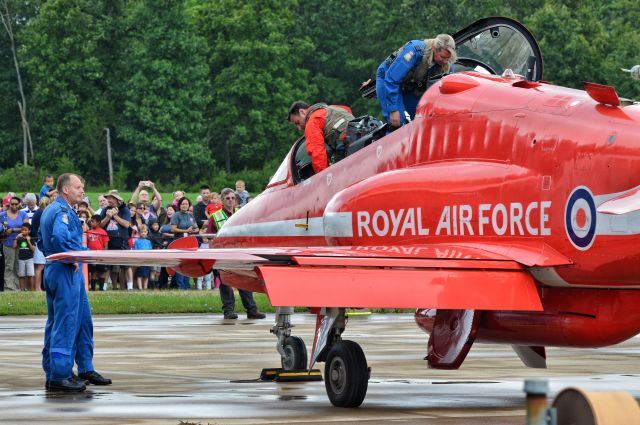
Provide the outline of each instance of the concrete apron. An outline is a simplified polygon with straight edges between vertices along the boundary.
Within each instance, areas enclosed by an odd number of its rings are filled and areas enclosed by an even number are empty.
[[[362,345],[372,372],[366,399],[359,409],[341,409],[332,407],[326,396],[324,382],[292,383],[255,382],[262,368],[278,366],[280,361],[275,349],[275,338],[267,332],[274,319],[271,314],[266,320],[247,320],[242,314],[237,321],[224,321],[221,315],[148,315],[95,317],[95,364],[98,371],[114,380],[114,384],[106,387],[90,386],[85,393],[70,395],[48,395],[44,389],[44,378],[40,363],[45,317],[1,317],[0,325],[0,424],[127,424],[232,423],[349,423],[360,421],[371,423],[472,424],[520,424],[525,422],[523,379],[530,377],[550,378],[551,396],[568,386],[578,386],[590,391],[630,391],[638,400],[640,389],[637,384],[640,373],[640,337],[616,346],[602,349],[548,349],[548,370],[525,369],[509,346],[475,344],[460,371],[428,370],[423,360],[426,350],[426,336],[414,324],[412,315],[375,315],[351,318],[344,336]],[[294,315],[294,334],[304,338],[309,350],[313,339],[314,315]]]

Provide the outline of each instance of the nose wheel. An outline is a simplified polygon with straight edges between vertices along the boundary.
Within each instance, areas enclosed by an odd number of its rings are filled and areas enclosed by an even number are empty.
[[[357,407],[361,405],[365,397],[368,385],[369,371],[364,353],[360,346],[355,342],[348,340],[341,340],[334,343],[326,357],[324,378],[327,394],[332,404],[338,407]]]
[[[300,337],[294,336],[289,336],[284,339],[282,348],[284,353],[281,356],[281,365],[284,370],[299,370],[306,369],[308,360],[306,347],[304,342]]]

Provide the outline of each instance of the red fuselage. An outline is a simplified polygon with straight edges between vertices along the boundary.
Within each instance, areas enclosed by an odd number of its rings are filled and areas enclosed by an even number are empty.
[[[423,96],[414,121],[304,181],[295,182],[292,158],[296,145],[285,160],[289,171],[276,181],[226,223],[214,244],[220,248],[292,246],[353,246],[365,249],[382,249],[443,243],[501,247],[503,253],[515,247],[536,244],[567,260],[563,265],[553,265],[515,254],[514,260],[526,265],[537,283],[545,311],[541,313],[492,312],[484,316],[477,340],[530,344],[593,346],[606,345],[626,339],[640,331],[640,291],[633,290],[640,287],[640,211],[619,215],[597,213],[598,205],[640,185],[640,106],[612,107],[595,102],[586,92],[550,85],[463,72],[446,77]],[[256,276],[250,273],[233,278],[233,285],[261,290]],[[584,330],[596,325],[597,336]],[[455,252],[442,252],[443,256],[456,256]]]

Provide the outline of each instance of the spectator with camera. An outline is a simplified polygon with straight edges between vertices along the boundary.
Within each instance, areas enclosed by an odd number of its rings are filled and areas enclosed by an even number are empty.
[[[132,194],[128,204],[141,204],[147,208],[151,217],[153,218],[157,218],[161,215],[162,205],[162,197],[152,181],[144,180],[139,182],[138,185]],[[142,189],[146,187],[153,191],[153,195],[150,200],[148,190]]]
[[[109,204],[107,208],[100,213],[101,221],[100,226],[105,229],[109,237],[109,241],[108,246],[110,250],[129,250],[129,228],[131,224],[131,217],[129,209],[124,203],[123,199],[119,194],[117,190],[110,190],[105,196]],[[111,266],[111,278],[114,290],[117,286],[118,278],[124,276],[128,290],[133,290],[133,276],[131,267],[121,266]]]

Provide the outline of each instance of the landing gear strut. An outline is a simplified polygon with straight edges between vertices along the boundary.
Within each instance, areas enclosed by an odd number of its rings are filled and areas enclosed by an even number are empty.
[[[295,336],[291,336],[291,330],[292,326],[290,321],[290,317],[293,312],[293,307],[278,307],[276,311],[276,324],[272,327],[271,331],[278,339],[276,347],[281,357],[281,365],[284,370],[297,370],[306,369],[307,365],[307,351],[304,342],[301,338]]]

